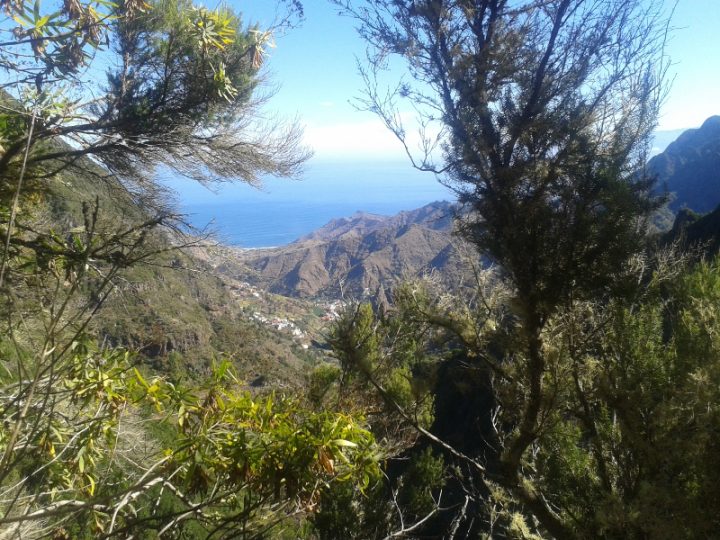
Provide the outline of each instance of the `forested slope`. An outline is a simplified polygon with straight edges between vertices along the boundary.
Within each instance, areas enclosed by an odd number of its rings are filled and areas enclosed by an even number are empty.
[[[2,11],[0,61],[5,91],[0,102],[0,366],[0,535],[21,538],[155,538],[165,534],[192,538],[258,536],[302,528],[308,501],[318,500],[320,488],[341,481],[362,489],[378,477],[376,446],[363,421],[353,414],[314,410],[298,391],[294,396],[248,389],[248,379],[257,387],[272,381],[274,389],[298,387],[313,359],[311,339],[299,326],[311,327],[320,315],[302,303],[265,295],[243,283],[213,275],[209,248],[185,233],[154,179],[159,165],[202,182],[231,179],[253,183],[261,173],[292,177],[307,158],[296,125],[260,123],[256,93],[264,46],[272,34],[244,24],[237,13],[225,6],[212,10],[185,1],[108,3],[91,1],[65,3],[55,9],[20,1]],[[98,72],[89,68],[97,59],[103,65]]]

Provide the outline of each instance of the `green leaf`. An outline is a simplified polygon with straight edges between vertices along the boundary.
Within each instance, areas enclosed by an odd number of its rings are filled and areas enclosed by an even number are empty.
[[[347,440],[343,439],[336,439],[330,442],[335,445],[341,447],[348,447],[355,448],[358,446],[357,444]]]
[[[16,22],[23,27],[28,28],[30,28],[34,26],[34,22],[30,19],[27,18],[22,15],[13,15],[12,17],[15,22]]]
[[[137,379],[146,389],[150,386],[149,385],[146,380],[142,376],[137,368],[133,368]]]
[[[88,491],[91,496],[93,496],[95,492],[96,484],[94,478],[90,475],[85,475],[88,480],[90,484]]]
[[[50,19],[50,15],[46,15],[41,18],[35,22],[35,28],[38,29],[42,28]]]

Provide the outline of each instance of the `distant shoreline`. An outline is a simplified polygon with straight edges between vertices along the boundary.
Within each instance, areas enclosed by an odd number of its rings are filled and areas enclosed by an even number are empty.
[[[268,250],[280,248],[285,246],[278,245],[276,246],[270,246],[248,247],[243,247],[242,245],[232,244],[227,244],[227,246],[236,249],[243,251],[255,251]],[[284,245],[289,245],[288,243]]]

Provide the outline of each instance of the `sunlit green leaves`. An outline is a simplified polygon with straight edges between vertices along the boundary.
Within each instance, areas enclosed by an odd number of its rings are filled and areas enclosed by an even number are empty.
[[[298,401],[278,396],[253,397],[241,388],[228,362],[220,362],[206,386],[197,389],[183,387],[156,376],[149,377],[130,365],[131,358],[125,351],[97,351],[90,343],[79,343],[67,360],[54,364],[59,376],[55,400],[60,399],[53,409],[39,408],[17,425],[27,454],[35,463],[23,482],[37,486],[55,501],[66,500],[82,501],[102,512],[94,514],[99,526],[107,527],[112,514],[123,520],[132,518],[121,505],[113,512],[113,505],[122,501],[124,483],[116,484],[112,470],[142,473],[162,464],[155,475],[145,477],[150,485],[166,481],[184,492],[197,504],[217,509],[202,519],[239,519],[245,528],[256,519],[263,521],[273,505],[284,501],[296,510],[315,505],[321,489],[332,482],[349,482],[362,491],[378,478],[380,456],[374,440],[361,421],[348,415],[306,411]],[[122,418],[138,418],[148,415],[147,422],[161,422],[174,431],[169,444],[143,457],[121,458],[123,446],[137,444],[121,431]],[[0,398],[4,418],[13,418],[19,406],[4,394]],[[153,505],[152,494],[141,488],[134,496],[138,505]],[[245,499],[231,494],[243,492],[258,503],[252,510],[245,509]],[[0,428],[0,450],[5,451],[10,429]],[[47,428],[34,430],[38,422]]]
[[[10,61],[18,61],[18,68],[23,60],[22,47],[29,46],[36,60],[48,70],[64,74],[74,73],[91,58],[91,50],[99,48],[115,16],[116,4],[105,0],[92,0],[84,2],[77,0],[65,0],[60,10],[57,5],[49,4],[49,9],[39,1],[20,0],[8,3],[8,17],[18,25],[13,31],[16,43],[7,42],[6,58]]]
[[[238,23],[237,19],[228,12],[220,9],[210,10],[203,8],[192,8],[189,14],[189,18],[193,28],[200,48],[207,54],[216,49],[221,51],[234,42],[238,31],[237,25]]]
[[[363,484],[377,475],[376,453],[371,435],[352,418],[341,414],[305,412],[296,401],[270,396],[260,399],[253,399],[245,392],[232,389],[234,383],[215,384],[204,390],[205,397],[201,400],[181,400],[176,407],[181,436],[173,455],[173,461],[181,464],[187,462],[194,463],[184,473],[193,490],[201,492],[215,482],[229,482],[240,487],[256,486],[261,491],[270,488],[279,489],[288,496],[310,501],[321,484],[319,480],[346,479],[359,478]]]

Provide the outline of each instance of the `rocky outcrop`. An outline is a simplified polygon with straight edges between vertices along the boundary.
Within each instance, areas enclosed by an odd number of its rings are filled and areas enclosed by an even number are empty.
[[[462,277],[467,265],[464,255],[465,247],[462,241],[452,235],[452,220],[455,206],[447,202],[436,202],[415,210],[388,217],[358,212],[350,217],[333,220],[321,228],[285,247],[239,252],[238,257],[244,266],[226,267],[224,271],[245,273],[242,277],[274,293],[297,297],[354,298],[372,296],[382,303],[388,301],[392,288],[402,280],[430,272],[439,272],[449,283]]]

